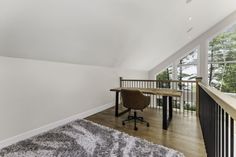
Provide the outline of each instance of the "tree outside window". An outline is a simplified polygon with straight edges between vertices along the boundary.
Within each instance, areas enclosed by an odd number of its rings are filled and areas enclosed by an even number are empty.
[[[173,72],[173,68],[174,67],[170,66],[156,76],[156,79],[159,80],[169,80],[173,79],[172,76]]]
[[[208,81],[209,85],[214,87],[223,92],[230,93],[236,93],[236,25],[235,25],[231,27],[231,28],[224,32],[218,35],[209,42],[208,63]]]
[[[166,80],[172,80],[173,78],[173,66],[170,66],[156,76],[156,80],[163,80],[161,81]],[[170,88],[171,85],[170,82],[163,82],[158,85],[160,88]]]

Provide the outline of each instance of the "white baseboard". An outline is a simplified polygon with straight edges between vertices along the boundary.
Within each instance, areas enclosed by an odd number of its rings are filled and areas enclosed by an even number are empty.
[[[87,111],[77,114],[61,120],[48,124],[36,129],[32,130],[26,132],[15,136],[4,140],[2,141],[0,141],[0,149],[8,146],[15,143],[26,139],[31,137],[42,133],[52,129],[58,127],[62,125],[64,125],[77,119],[82,119],[94,114],[95,114],[111,107],[114,106],[114,103],[109,103],[102,106],[100,106],[96,108],[91,109]]]

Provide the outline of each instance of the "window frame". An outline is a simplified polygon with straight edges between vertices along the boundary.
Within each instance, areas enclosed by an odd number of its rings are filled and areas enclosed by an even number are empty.
[[[209,61],[209,57],[208,59],[209,56],[210,42],[219,35],[226,32],[233,27],[236,26],[236,21],[233,22],[229,25],[223,29],[217,32],[209,38],[208,38],[206,42],[207,44],[207,49],[206,53],[207,59],[207,77],[206,75],[207,80],[207,84],[210,86],[212,85],[209,82],[209,71],[208,66],[211,64],[236,64],[236,60],[228,61]]]

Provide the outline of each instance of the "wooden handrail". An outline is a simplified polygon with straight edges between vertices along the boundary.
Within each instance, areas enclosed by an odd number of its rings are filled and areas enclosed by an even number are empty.
[[[218,90],[214,88],[209,86],[202,83],[199,83],[199,85],[213,100],[224,109],[224,111],[228,113],[233,119],[236,119],[236,99],[223,93]]]
[[[120,81],[137,81],[150,82],[184,82],[191,83],[195,83],[196,81],[182,80],[140,80],[136,79],[138,80],[134,79],[123,79]]]

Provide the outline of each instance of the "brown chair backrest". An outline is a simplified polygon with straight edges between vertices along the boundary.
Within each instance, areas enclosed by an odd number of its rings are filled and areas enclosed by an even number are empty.
[[[137,90],[122,89],[121,92],[121,96],[123,104],[126,108],[137,110],[142,110],[148,106],[150,102],[150,97],[143,95],[141,91]]]

